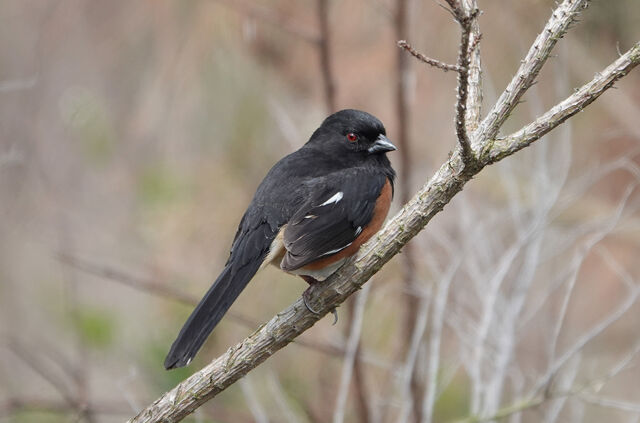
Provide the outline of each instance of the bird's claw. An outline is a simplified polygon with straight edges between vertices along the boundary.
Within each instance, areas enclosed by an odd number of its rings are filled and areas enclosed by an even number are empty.
[[[303,292],[302,296],[303,302],[306,308],[312,313],[316,315],[320,315],[320,312],[313,309],[309,303],[310,298],[310,290],[308,289]],[[338,315],[337,308],[335,307],[330,310],[334,318],[332,325],[335,325],[338,321]]]
[[[316,315],[319,315],[320,313],[312,308],[309,303],[309,299],[310,293],[309,289],[308,289],[304,291],[302,295],[303,302],[306,308],[312,313]]]
[[[335,325],[338,321],[338,314],[336,306],[329,311],[333,314],[334,320],[332,324],[333,325]]]

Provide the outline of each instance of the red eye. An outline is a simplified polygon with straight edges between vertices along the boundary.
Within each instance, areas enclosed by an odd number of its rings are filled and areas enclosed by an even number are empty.
[[[347,138],[350,142],[354,142],[357,141],[358,137],[357,135],[353,133],[349,133],[348,135],[347,133]]]

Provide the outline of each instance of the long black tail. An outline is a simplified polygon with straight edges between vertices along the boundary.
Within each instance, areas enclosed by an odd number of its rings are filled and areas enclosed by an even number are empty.
[[[178,368],[188,365],[214,328],[257,271],[260,265],[260,261],[254,261],[243,266],[236,271],[231,264],[228,264],[194,310],[181,330],[177,338],[174,342],[165,360],[164,365],[166,369]]]

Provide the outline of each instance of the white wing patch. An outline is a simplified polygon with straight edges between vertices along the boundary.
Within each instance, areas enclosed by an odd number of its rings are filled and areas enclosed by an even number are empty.
[[[352,243],[350,242],[344,246],[333,250],[328,251],[322,254],[320,257],[333,254],[338,252],[350,246]]]
[[[323,206],[328,205],[334,203],[338,203],[343,197],[343,192],[338,192],[335,194],[319,206]]]
[[[355,234],[355,236],[358,236],[362,231],[362,227],[360,226],[356,229]]]

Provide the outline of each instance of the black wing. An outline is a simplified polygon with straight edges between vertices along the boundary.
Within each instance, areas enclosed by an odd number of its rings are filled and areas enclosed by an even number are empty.
[[[287,251],[281,264],[282,269],[289,271],[294,270],[323,257],[337,253],[350,245],[372,219],[376,202],[387,179],[384,174],[354,170],[345,172],[334,173],[326,177],[315,179],[309,183],[309,198],[295,214],[287,225],[284,234],[284,244]]]

